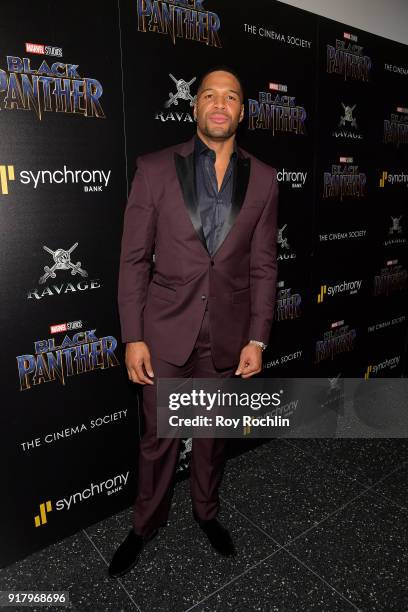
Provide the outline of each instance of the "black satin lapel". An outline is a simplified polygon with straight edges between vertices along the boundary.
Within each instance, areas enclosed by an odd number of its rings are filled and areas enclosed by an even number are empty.
[[[202,226],[201,216],[199,212],[195,189],[195,166],[194,151],[185,157],[177,153],[174,155],[177,174],[183,195],[184,201],[189,215],[194,228],[197,233],[199,238],[206,250],[207,250],[207,246]]]
[[[238,157],[234,176],[234,180],[232,202],[230,212],[225,222],[221,238],[213,255],[217,252],[232,228],[244,202],[248,186],[250,174],[250,159]]]

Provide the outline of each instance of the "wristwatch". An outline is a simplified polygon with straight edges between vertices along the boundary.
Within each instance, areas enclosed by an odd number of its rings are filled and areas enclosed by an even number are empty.
[[[267,347],[268,346],[264,343],[260,341],[254,340],[250,340],[249,343],[255,344],[261,348],[263,352]]]

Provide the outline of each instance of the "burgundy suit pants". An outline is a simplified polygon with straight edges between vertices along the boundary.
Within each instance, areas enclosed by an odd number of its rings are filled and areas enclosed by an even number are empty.
[[[144,385],[143,390],[143,411],[145,419],[145,432],[140,443],[138,482],[138,492],[134,507],[134,532],[146,537],[155,529],[166,524],[171,504],[175,473],[178,462],[181,442],[181,438],[156,438],[156,383],[153,385]],[[225,465],[225,454],[226,440],[219,438],[193,438],[192,442],[190,487],[193,510],[199,518],[206,520],[215,518],[219,509],[218,489],[221,482]],[[224,378],[232,376],[235,368],[220,370],[215,368],[212,360],[209,327],[209,314],[207,309],[204,314],[200,331],[193,350],[185,364],[178,366],[162,361],[151,349],[151,356],[155,382],[158,378]]]

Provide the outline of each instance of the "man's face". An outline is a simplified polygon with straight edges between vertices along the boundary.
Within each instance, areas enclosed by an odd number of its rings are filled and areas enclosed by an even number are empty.
[[[197,100],[194,109],[194,116],[197,121],[198,131],[214,140],[225,140],[231,137],[237,131],[238,123],[242,121],[244,113],[244,105],[241,100],[242,94],[239,83],[233,75],[227,72],[221,71],[215,71],[206,76],[197,95]]]

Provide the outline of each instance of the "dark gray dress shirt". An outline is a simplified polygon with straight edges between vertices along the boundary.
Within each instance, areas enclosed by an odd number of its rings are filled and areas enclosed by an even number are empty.
[[[212,256],[219,245],[223,235],[223,226],[230,212],[232,204],[234,177],[236,170],[236,165],[237,151],[236,144],[234,141],[234,151],[231,155],[230,161],[226,170],[219,192],[215,168],[216,154],[196,135],[195,144],[196,194],[203,230],[209,253]]]

